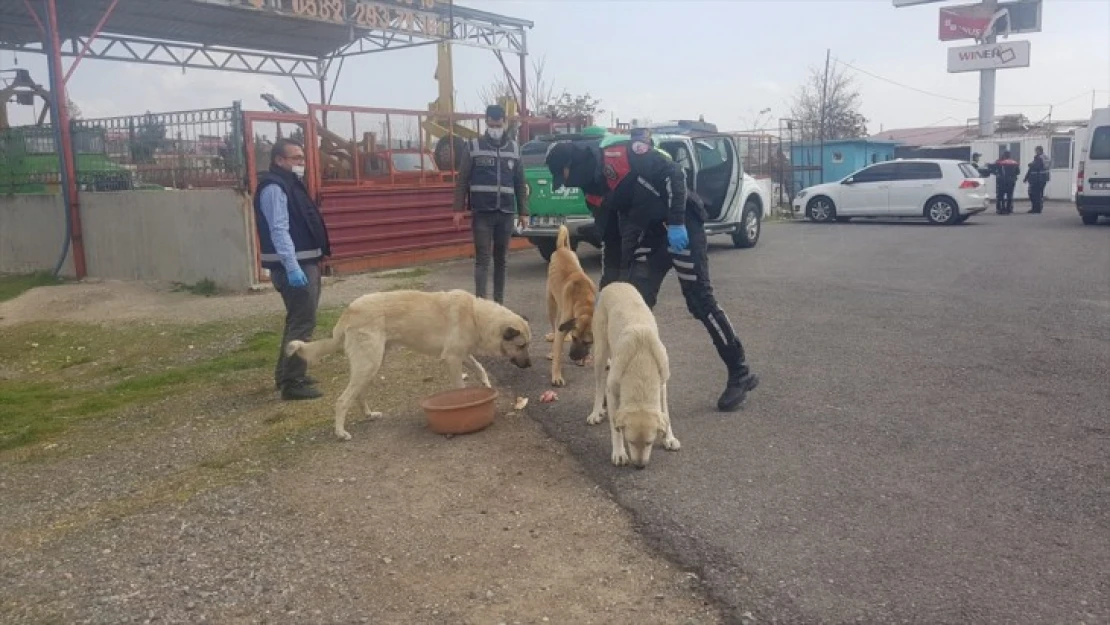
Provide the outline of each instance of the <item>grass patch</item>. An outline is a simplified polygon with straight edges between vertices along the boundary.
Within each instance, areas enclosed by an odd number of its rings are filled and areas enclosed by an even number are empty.
[[[8,301],[35,287],[59,285],[62,281],[49,272],[39,272],[34,274],[4,275],[0,276],[0,302]]]
[[[215,282],[210,279],[206,278],[193,284],[181,283],[174,283],[174,292],[187,292],[195,295],[209,297],[219,294],[219,290]]]
[[[112,328],[49,324],[28,324],[10,329],[4,343],[0,345],[0,362],[4,363],[6,380],[0,380],[0,451],[38,443],[81,421],[118,412],[133,406],[148,404],[186,391],[221,386],[237,379],[239,373],[271,368],[278,348],[280,322],[277,318],[263,322],[214,323],[188,327],[154,325]]]

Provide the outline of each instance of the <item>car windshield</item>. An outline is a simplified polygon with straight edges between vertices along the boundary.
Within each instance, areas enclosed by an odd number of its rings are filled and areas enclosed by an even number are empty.
[[[1091,160],[1110,160],[1110,126],[1101,126],[1095,129],[1091,142],[1088,157]]]
[[[538,167],[544,165],[547,151],[552,144],[569,140],[576,144],[587,145],[591,144],[596,145],[601,142],[602,137],[594,135],[547,135],[525,143],[521,148],[521,162],[526,167]]]

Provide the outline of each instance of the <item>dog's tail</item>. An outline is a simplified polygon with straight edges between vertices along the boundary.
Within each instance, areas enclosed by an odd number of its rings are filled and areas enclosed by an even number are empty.
[[[669,376],[669,360],[665,349],[658,337],[657,332],[647,326],[634,326],[626,329],[622,332],[613,351],[616,356],[610,363],[610,375],[615,379],[621,379],[632,358],[643,353],[641,349],[646,348],[659,371],[661,379],[666,380]]]
[[[570,248],[569,239],[569,229],[564,225],[560,225],[557,236],[556,243],[556,248]]]
[[[344,314],[333,329],[331,338],[308,342],[297,340],[290,341],[285,348],[286,357],[298,356],[311,364],[323,357],[343,349],[347,326]]]

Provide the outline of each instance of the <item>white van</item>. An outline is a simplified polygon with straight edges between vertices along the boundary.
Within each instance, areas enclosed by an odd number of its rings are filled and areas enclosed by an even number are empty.
[[[1081,152],[1077,176],[1076,206],[1084,224],[1091,225],[1096,224],[1100,216],[1110,217],[1110,107],[1093,110],[1087,130],[1086,144]]]

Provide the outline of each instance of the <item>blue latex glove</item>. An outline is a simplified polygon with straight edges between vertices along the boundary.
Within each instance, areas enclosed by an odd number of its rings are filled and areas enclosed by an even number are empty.
[[[287,277],[289,285],[296,288],[302,288],[308,286],[308,280],[306,275],[300,267],[289,273],[288,272]]]
[[[667,230],[669,249],[676,252],[685,250],[689,245],[689,240],[687,228],[683,225],[668,225]]]

